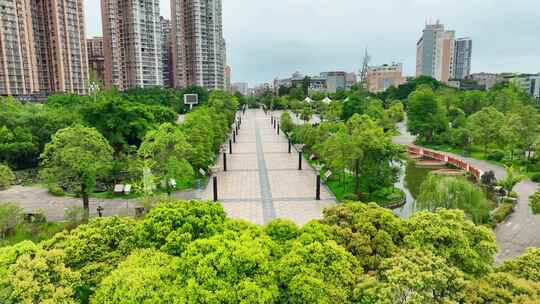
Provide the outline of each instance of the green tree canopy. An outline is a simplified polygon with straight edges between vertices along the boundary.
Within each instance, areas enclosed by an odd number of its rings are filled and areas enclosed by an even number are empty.
[[[180,290],[175,284],[176,275],[178,271],[179,263],[179,258],[170,256],[164,253],[154,250],[142,250],[135,252],[124,261],[108,276],[103,281],[92,298],[91,303],[102,304],[126,304],[149,303],[178,303],[177,300],[181,297]]]
[[[408,128],[411,133],[418,135],[429,143],[431,143],[435,134],[445,131],[448,127],[448,121],[446,115],[446,109],[442,102],[430,87],[420,87],[409,96],[408,105]]]
[[[113,150],[110,146],[105,138],[94,128],[89,128],[78,125],[73,127],[68,128],[58,131],[53,137],[51,142],[47,144],[41,156],[42,165],[41,174],[46,180],[72,186],[82,196],[84,208],[88,213],[89,205],[89,195],[92,191],[98,178],[107,176],[112,166],[113,154]]]
[[[473,141],[478,144],[483,145],[484,149],[484,152],[487,152],[488,146],[493,143],[500,139],[500,131],[503,125],[504,119],[504,115],[492,107],[486,107],[469,117],[468,121],[468,125],[471,132]]]
[[[459,210],[454,210],[438,209],[435,213],[427,212],[420,212],[413,215],[410,219],[406,221],[406,225],[408,232],[404,239],[406,246],[410,248],[416,248],[433,252],[437,256],[445,258],[449,264],[459,269],[465,273],[477,276],[483,275],[491,271],[493,262],[493,256],[497,251],[497,247],[494,233],[489,229],[482,226],[477,226],[472,222],[466,218],[464,212]]]

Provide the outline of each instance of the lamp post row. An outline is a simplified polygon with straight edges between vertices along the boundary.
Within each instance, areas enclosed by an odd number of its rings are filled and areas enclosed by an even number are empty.
[[[232,145],[234,143],[236,143],[236,136],[238,133],[242,121],[240,115],[236,124],[236,130],[233,130],[232,140],[229,138],[229,154],[233,154]],[[320,170],[317,170],[316,183],[316,200],[321,200],[321,179]],[[213,196],[214,202],[218,202],[218,185],[217,176],[213,175]],[[303,168],[302,164],[303,152],[303,145],[299,145],[297,148],[298,152],[298,169],[300,172]],[[271,124],[273,128],[277,130],[277,135],[281,134],[280,133],[280,126],[276,119],[271,115]],[[226,152],[223,152],[223,166],[225,173],[227,170],[227,156]],[[292,153],[292,142],[287,133],[288,145],[288,154]],[[245,107],[242,111],[242,115],[246,114],[245,113]]]

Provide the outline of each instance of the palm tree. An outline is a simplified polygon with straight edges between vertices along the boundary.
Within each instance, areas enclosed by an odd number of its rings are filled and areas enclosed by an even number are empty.
[[[506,172],[506,177],[498,182],[499,187],[500,186],[509,194],[512,192],[515,186],[526,178],[525,176],[517,174],[513,166],[505,166]]]

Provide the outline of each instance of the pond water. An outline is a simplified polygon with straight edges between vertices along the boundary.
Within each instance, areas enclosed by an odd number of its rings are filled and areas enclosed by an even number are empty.
[[[403,207],[398,209],[394,210],[395,214],[399,216],[404,219],[409,217],[416,212],[415,205],[415,200],[418,196],[420,192],[420,187],[422,183],[426,180],[430,172],[437,169],[429,168],[417,167],[414,162],[405,162],[401,164],[401,169],[399,181],[395,185],[395,187],[403,190],[406,196],[407,202]]]

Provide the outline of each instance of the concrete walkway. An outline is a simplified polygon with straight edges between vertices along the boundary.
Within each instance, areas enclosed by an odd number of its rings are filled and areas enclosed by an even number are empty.
[[[288,141],[283,134],[277,135],[277,130],[272,127],[270,115],[266,116],[262,110],[247,110],[242,119],[242,126],[233,148],[233,154],[227,155],[227,172],[223,172],[223,156],[218,157],[217,165],[220,169],[216,175],[218,179],[218,198],[229,216],[260,224],[264,224],[276,218],[290,219],[299,225],[303,225],[313,219],[320,219],[324,209],[335,204],[336,200],[330,192],[323,186],[321,190],[321,201],[315,201],[316,174],[306,161],[302,160],[304,170],[298,171],[298,153],[293,149],[291,154],[288,153]],[[207,200],[213,199],[213,186],[211,181],[202,193],[201,198]]]
[[[43,212],[49,221],[64,221],[65,211],[71,206],[82,206],[82,201],[80,198],[66,197],[57,197],[49,194],[47,189],[38,187],[14,186],[0,192],[0,203],[15,203],[21,207],[25,213],[35,213],[39,211]],[[135,216],[135,209],[141,205],[136,200],[115,199],[100,199],[90,198],[90,217],[98,217],[97,206],[103,206],[103,216],[113,216],[117,215],[124,216]],[[173,194],[176,198],[188,200],[196,198],[196,191],[187,191]]]
[[[529,197],[536,192],[539,185],[527,179],[516,186],[514,190],[518,193],[518,204],[515,211],[506,221],[502,223],[495,229],[497,240],[500,250],[496,257],[496,261],[501,261],[521,255],[528,247],[540,247],[540,216],[533,215],[529,205]],[[506,175],[505,169],[500,166],[492,164],[488,162],[446,152],[440,152],[451,156],[455,156],[479,168],[484,171],[493,171],[498,179],[503,179]],[[407,131],[406,123],[399,123],[398,128],[400,135],[393,138],[393,141],[398,144],[407,145],[413,144],[416,138]]]

